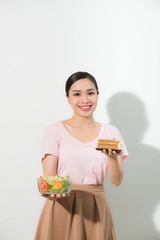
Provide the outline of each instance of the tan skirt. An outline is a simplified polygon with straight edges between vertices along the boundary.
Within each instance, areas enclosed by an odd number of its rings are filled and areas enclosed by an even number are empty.
[[[61,198],[57,200],[49,200],[47,199],[43,208],[36,231],[35,240],[116,240],[112,219],[105,195],[104,189],[103,185],[72,184],[71,195],[68,197]]]

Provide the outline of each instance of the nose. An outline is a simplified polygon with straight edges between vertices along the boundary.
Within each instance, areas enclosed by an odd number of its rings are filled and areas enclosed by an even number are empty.
[[[90,101],[87,94],[82,94],[81,97],[81,101],[85,103],[89,103]]]

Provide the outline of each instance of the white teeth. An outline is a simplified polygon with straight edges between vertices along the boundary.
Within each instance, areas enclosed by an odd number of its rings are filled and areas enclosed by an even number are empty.
[[[91,107],[89,106],[87,107],[80,107],[86,109]]]

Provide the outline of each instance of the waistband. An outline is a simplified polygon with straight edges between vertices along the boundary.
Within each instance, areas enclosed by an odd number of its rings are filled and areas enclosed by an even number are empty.
[[[104,192],[104,188],[103,184],[99,185],[82,184],[72,184],[71,187],[71,191],[82,191],[97,192]]]

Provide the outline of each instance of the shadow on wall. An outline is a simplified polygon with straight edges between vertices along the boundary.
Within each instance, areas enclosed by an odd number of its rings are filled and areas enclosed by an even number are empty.
[[[160,239],[160,230],[157,229],[158,221],[160,221],[154,218],[156,209],[160,202],[160,189],[159,185],[160,181],[160,151],[153,147],[142,143],[142,139],[148,127],[148,122],[145,111],[145,105],[138,97],[131,93],[125,92],[119,92],[111,97],[107,104],[107,115],[109,113],[110,123],[118,128],[126,144],[129,156],[123,163],[124,169],[124,176],[123,181],[119,187],[115,187],[110,183],[108,175],[106,178],[105,183],[106,195],[111,209],[117,237],[118,240],[156,240]]]

